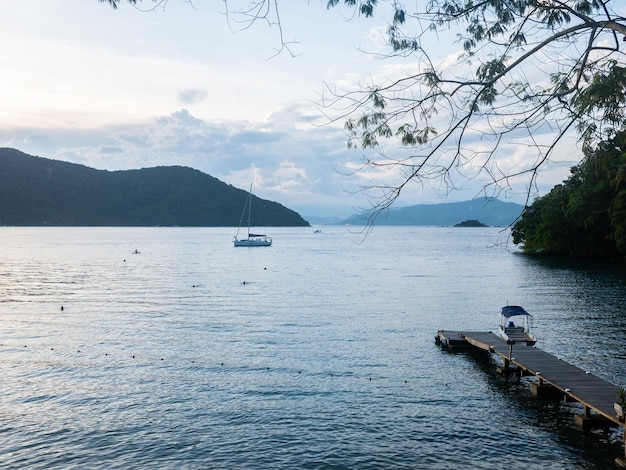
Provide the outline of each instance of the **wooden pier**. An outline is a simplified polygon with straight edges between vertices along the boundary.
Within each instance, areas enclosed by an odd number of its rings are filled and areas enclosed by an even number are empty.
[[[575,419],[584,428],[600,425],[616,425],[626,429],[626,423],[616,415],[614,405],[618,387],[596,376],[533,346],[528,346],[524,343],[507,342],[491,332],[469,332],[440,330],[435,337],[435,342],[443,348],[450,350],[474,348],[492,353],[502,358],[502,372],[506,374],[517,374],[521,376],[533,376],[538,380],[531,384],[531,391],[538,396],[556,396],[565,400],[580,402],[584,407],[584,413]],[[624,431],[625,455],[616,459],[616,465],[626,468],[626,431]]]

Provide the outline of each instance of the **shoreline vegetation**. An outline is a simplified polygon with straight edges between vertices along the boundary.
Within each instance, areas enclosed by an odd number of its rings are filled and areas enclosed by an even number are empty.
[[[595,149],[586,149],[586,157],[580,165],[572,167],[570,177],[561,184],[557,185],[546,195],[535,200],[530,206],[526,207],[521,217],[512,227],[513,242],[521,247],[526,254],[545,255],[626,262],[626,154],[623,150],[626,146],[626,130],[617,133],[613,138],[601,143]]]

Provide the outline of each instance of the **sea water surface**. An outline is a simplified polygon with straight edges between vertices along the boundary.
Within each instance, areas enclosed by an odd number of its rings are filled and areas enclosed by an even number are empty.
[[[527,258],[515,251],[499,228],[377,227],[366,238],[343,227],[324,227],[321,234],[305,228],[267,230],[275,242],[270,248],[233,248],[231,228],[0,228],[0,469],[149,468],[484,469],[606,469],[624,452],[621,430],[581,432],[573,422],[580,405],[538,400],[529,395],[528,383],[507,381],[494,374],[494,362],[487,355],[444,352],[433,343],[437,329],[496,330],[500,306],[519,303],[534,315],[539,347],[618,385],[626,385],[626,271],[620,266]]]

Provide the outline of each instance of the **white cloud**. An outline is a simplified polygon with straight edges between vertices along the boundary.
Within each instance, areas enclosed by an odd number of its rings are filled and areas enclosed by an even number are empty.
[[[368,184],[392,183],[402,176],[398,169],[350,174],[360,163],[361,150],[347,150],[341,109],[326,117],[321,106],[324,84],[339,94],[354,89],[356,84],[418,71],[423,65],[400,58],[383,62],[375,55],[358,51],[381,52],[385,34],[382,17],[371,19],[352,17],[353,10],[343,8],[328,12],[324,2],[281,2],[283,33],[296,57],[284,54],[271,58],[279,42],[278,29],[259,24],[236,35],[230,31],[219,2],[168,1],[166,10],[142,12],[123,1],[117,11],[95,0],[21,0],[6,6],[0,19],[0,43],[13,46],[0,48],[3,70],[0,76],[0,145],[14,147],[25,152],[110,170],[130,169],[161,165],[185,165],[202,171],[243,189],[254,179],[256,194],[295,208],[316,205],[348,207],[367,205],[367,199],[357,189]],[[434,202],[447,190],[430,181],[408,187],[402,203]],[[501,163],[507,170],[525,162],[523,149],[518,148]],[[481,182],[458,179],[469,189],[454,198],[474,197]],[[458,53],[441,49],[441,66],[454,66]],[[389,148],[390,154],[402,155],[401,149]]]

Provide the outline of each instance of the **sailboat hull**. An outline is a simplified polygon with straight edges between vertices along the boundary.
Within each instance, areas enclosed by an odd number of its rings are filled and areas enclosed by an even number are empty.
[[[257,237],[259,238],[238,239],[234,239],[234,247],[248,247],[267,246],[271,246],[272,242],[272,239],[268,237]]]

